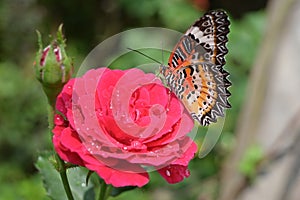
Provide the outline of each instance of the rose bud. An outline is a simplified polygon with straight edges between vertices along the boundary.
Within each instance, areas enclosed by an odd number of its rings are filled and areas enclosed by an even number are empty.
[[[73,66],[72,59],[68,57],[65,51],[65,45],[66,47],[65,41],[63,37],[62,30],[62,24],[57,31],[57,38],[53,39],[50,45],[44,48],[43,49],[41,35],[37,30],[39,48],[34,65],[36,74],[36,78],[40,81],[43,86],[44,91],[48,98],[49,102],[54,102],[56,97],[61,90],[64,84],[71,78],[73,71]]]

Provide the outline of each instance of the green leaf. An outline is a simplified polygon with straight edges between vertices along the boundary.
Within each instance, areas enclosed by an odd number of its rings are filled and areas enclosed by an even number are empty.
[[[239,165],[239,170],[247,177],[251,179],[255,178],[257,166],[262,159],[263,157],[263,151],[261,147],[257,145],[253,145],[249,147],[245,153],[244,156]]]
[[[247,15],[240,21],[235,20],[231,20],[230,30],[229,37],[228,48],[230,51],[228,58],[229,64],[237,63],[242,70],[247,70],[251,68],[254,62],[261,41],[263,37],[264,30],[266,25],[266,16],[265,12],[259,11],[261,12],[254,12]]]
[[[113,187],[111,191],[110,195],[114,197],[119,195],[126,191],[129,191],[134,189],[138,187],[132,186],[128,186],[126,187],[121,187],[117,188]]]
[[[126,9],[127,12],[131,14],[131,16],[133,16],[137,18],[149,18],[155,15],[159,5],[159,1],[157,0],[151,0],[153,1],[145,0],[138,0],[140,1],[132,0],[119,0],[119,2],[122,6],[122,7]]]
[[[193,5],[182,0],[177,0],[173,2],[169,1],[161,1],[160,0],[161,4],[159,11],[159,17],[160,15],[162,21],[167,27],[172,28],[173,28],[178,31],[185,31],[192,25],[194,21],[198,20],[202,15],[204,13],[199,13],[199,11],[193,7]]]
[[[67,196],[66,196],[62,182],[59,174],[52,164],[49,160],[51,155],[50,153],[43,155],[39,156],[36,166],[40,172],[42,176],[44,182],[44,186],[48,194],[51,199],[60,200],[67,200]],[[89,183],[87,187],[85,182],[88,171],[87,169],[78,167],[74,168],[68,169],[67,174],[70,184],[71,189],[75,200],[79,200],[83,200],[81,199],[88,200],[95,199],[95,194],[93,188],[93,183]]]

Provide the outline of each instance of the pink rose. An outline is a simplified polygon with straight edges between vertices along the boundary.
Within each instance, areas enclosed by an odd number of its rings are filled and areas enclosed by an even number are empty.
[[[193,127],[193,121],[180,102],[173,93],[169,92],[153,74],[146,74],[139,69],[121,70],[112,70],[105,68],[101,68],[90,70],[81,78],[70,79],[56,99],[56,108],[59,114],[55,114],[55,124],[53,141],[55,149],[62,159],[71,163],[83,166],[97,173],[107,184],[111,184],[116,187],[129,186],[143,186],[149,181],[148,170],[156,170],[170,183],[177,183],[190,175],[187,167],[189,162],[193,157],[197,149],[196,145],[187,135]]]

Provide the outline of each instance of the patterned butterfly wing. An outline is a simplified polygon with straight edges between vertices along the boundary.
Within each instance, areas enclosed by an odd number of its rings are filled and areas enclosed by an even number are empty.
[[[171,89],[182,101],[186,108],[194,119],[198,120],[201,125],[208,125],[212,122],[216,122],[218,116],[224,116],[224,108],[231,108],[228,98],[231,95],[227,88],[232,84],[227,79],[228,73],[222,68],[225,64],[225,56],[228,52],[228,51],[225,45],[228,40],[227,35],[229,32],[229,22],[228,17],[224,11],[212,11],[207,13],[192,25],[185,34],[179,41],[172,52],[167,67],[163,67],[162,71]]]

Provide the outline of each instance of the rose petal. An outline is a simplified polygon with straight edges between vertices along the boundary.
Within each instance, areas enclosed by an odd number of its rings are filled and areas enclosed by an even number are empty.
[[[195,154],[197,151],[197,147],[196,143],[191,140],[188,140],[191,142],[187,142],[188,146],[188,148],[181,156],[181,157],[173,162],[172,163],[173,165],[177,164],[178,165],[182,165],[187,166],[191,159],[192,160],[194,158]],[[184,148],[185,147],[181,148],[184,149]]]
[[[131,186],[136,186],[141,187],[148,183],[149,181],[149,175],[146,173],[127,173],[123,171],[119,171],[114,169],[103,166],[99,166],[98,168],[92,169],[97,172],[97,173],[106,183],[107,184],[111,184],[115,187],[122,187],[130,185]],[[94,166],[90,166],[91,169],[95,167]]]
[[[187,167],[188,166],[176,165],[170,165],[161,169],[157,170],[159,173],[168,183],[173,184],[180,182],[185,178],[189,177],[190,175],[190,173]]]

